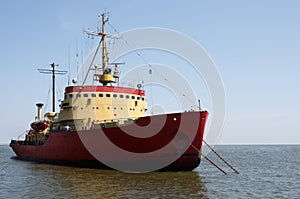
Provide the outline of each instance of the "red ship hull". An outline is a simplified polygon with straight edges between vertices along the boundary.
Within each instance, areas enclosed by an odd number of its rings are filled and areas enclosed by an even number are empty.
[[[134,123],[125,126],[87,130],[83,131],[55,132],[51,132],[46,141],[42,144],[30,144],[23,141],[12,140],[10,145],[19,159],[56,164],[60,164],[85,167],[94,167],[106,169],[116,169],[110,166],[110,162],[121,165],[123,164],[128,166],[128,171],[132,171],[137,163],[144,161],[145,164],[157,162],[163,162],[164,166],[154,170],[173,171],[187,171],[192,170],[200,165],[200,154],[206,121],[208,114],[207,110],[198,112],[193,112],[177,113],[144,117],[137,119]],[[144,160],[140,157],[123,156],[122,151],[137,154],[145,154]],[[142,137],[137,137],[125,132],[131,132],[140,133]],[[111,148],[111,144],[122,150],[119,152]],[[146,154],[153,154],[148,157]],[[139,172],[139,167],[135,169]],[[153,136],[153,131],[156,131]],[[183,149],[182,153],[179,151]]]

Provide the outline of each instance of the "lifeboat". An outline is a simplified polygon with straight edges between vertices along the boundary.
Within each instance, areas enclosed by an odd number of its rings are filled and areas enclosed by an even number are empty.
[[[45,130],[48,126],[48,123],[45,121],[41,121],[39,122],[35,122],[31,123],[31,128],[35,130],[36,131],[41,131]]]

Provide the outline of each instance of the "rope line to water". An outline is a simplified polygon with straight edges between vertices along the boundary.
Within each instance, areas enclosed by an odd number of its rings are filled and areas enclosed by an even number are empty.
[[[210,150],[214,152],[217,156],[219,158],[229,167],[236,173],[239,174],[239,172],[232,166],[223,158],[204,140],[202,140],[204,144],[205,142],[206,146],[208,146]],[[212,160],[210,160],[207,156],[203,155],[204,154],[193,145],[191,145],[195,150],[209,162],[217,168],[226,175],[227,173],[214,163],[213,164]]]
[[[197,151],[198,151],[201,156],[202,156],[210,163],[218,169],[223,173],[226,175],[228,174],[211,160],[206,156],[192,144],[191,146]]]
[[[222,161],[236,173],[239,174],[239,172],[232,166],[223,158],[209,145],[207,143],[205,140],[202,141],[208,146],[210,150],[214,152]]]

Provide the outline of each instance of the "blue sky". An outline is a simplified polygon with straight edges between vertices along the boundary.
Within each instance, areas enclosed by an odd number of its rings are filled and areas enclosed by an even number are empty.
[[[50,76],[41,75],[37,72],[38,68],[48,67],[51,62],[59,63],[59,69],[68,71],[70,50],[71,75],[74,76],[77,61],[75,56],[76,52],[85,55],[94,41],[88,43],[82,29],[87,28],[94,29],[97,25],[98,15],[106,9],[110,14],[110,23],[121,32],[135,28],[150,27],[159,27],[172,29],[184,33],[202,45],[214,61],[218,68],[223,80],[226,94],[226,117],[223,131],[219,141],[220,144],[285,144],[300,143],[300,94],[299,90],[300,82],[300,28],[299,24],[300,14],[300,2],[295,0],[236,1],[232,0],[224,1],[139,1],[135,0],[125,1],[98,1],[94,0],[68,1],[40,1],[36,0],[18,1],[11,1],[0,1],[1,47],[0,82],[1,94],[0,103],[2,115],[1,120],[0,143],[8,143],[11,138],[15,138],[26,130],[36,114],[35,103],[41,101],[51,103],[47,98],[50,85]],[[58,77],[58,84],[61,88],[58,93],[62,94],[67,81],[65,77]]]

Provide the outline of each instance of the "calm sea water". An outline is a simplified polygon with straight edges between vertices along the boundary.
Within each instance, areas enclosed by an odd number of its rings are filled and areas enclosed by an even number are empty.
[[[201,165],[192,172],[156,172],[139,174],[125,173],[117,171],[112,171],[49,165],[11,159],[14,154],[12,150],[6,145],[0,145],[0,198],[290,198],[300,198],[300,145],[239,146],[216,146],[215,149],[241,173],[237,175],[229,169],[211,153],[208,156],[220,166],[225,169],[228,174],[224,175],[204,159],[202,159]]]

